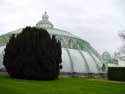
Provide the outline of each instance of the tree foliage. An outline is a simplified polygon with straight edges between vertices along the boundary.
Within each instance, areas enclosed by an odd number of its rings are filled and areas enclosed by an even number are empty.
[[[125,30],[124,30],[119,33],[119,37],[124,41],[125,41]]]
[[[119,52],[117,53],[125,53],[125,30],[124,30],[120,32],[119,35],[119,36],[123,42],[123,45],[119,48]]]
[[[53,37],[51,38],[47,31],[41,28],[42,29],[40,29],[33,27],[27,27],[23,29],[23,30],[20,34],[16,35],[12,35],[11,39],[10,40],[6,46],[5,51],[4,60],[3,62],[7,71],[10,76],[10,77],[14,78],[27,79],[48,80],[53,80],[58,78],[59,72],[59,71],[61,67],[60,65],[62,61],[61,56],[62,52],[61,51],[61,46],[60,42],[56,40],[55,36],[51,36]]]

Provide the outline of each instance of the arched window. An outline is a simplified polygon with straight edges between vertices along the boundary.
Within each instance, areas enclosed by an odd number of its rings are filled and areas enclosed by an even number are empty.
[[[102,66],[102,70],[105,71],[106,69],[106,65],[104,63]]]
[[[73,40],[71,39],[69,39],[68,43],[68,47],[71,48],[73,48]]]

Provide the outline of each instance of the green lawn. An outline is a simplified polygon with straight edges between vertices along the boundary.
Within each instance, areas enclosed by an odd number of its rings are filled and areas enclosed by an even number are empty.
[[[0,74],[0,94],[125,94],[125,81],[124,83],[122,82],[109,81],[105,80],[96,79],[78,78],[59,78],[58,80],[52,81],[42,81],[26,80],[22,80],[12,79],[8,77],[8,76],[4,74]]]

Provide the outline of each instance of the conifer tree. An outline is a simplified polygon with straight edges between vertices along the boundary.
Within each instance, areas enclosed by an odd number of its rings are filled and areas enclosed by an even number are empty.
[[[33,27],[27,27],[23,29],[23,30],[20,34],[16,35],[12,35],[11,39],[10,40],[6,46],[5,51],[4,60],[3,62],[8,73],[12,78],[27,79],[47,80],[53,80],[58,78],[59,72],[59,71],[61,67],[60,65],[62,61],[61,56],[62,52],[61,51],[61,46],[60,42],[56,40],[55,35],[54,37],[53,35],[51,40],[50,36],[46,30],[40,28],[40,29]]]

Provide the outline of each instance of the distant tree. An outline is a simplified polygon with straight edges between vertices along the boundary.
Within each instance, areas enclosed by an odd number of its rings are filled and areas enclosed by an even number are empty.
[[[119,49],[120,54],[121,53],[125,53],[125,30],[124,30],[119,33],[119,37],[122,39],[123,43],[123,44]]]
[[[39,29],[34,27],[27,27],[23,29],[23,30],[20,34],[16,35],[13,35],[6,46],[5,51],[4,60],[3,62],[8,73],[12,78],[27,79],[46,80],[53,80],[58,78],[60,68],[62,67],[60,66],[62,61],[61,56],[62,52],[61,51],[61,46],[60,42],[56,40],[55,35],[54,37],[53,35],[51,40],[50,36],[47,31],[43,29]]]
[[[124,30],[120,32],[119,35],[121,39],[125,41],[125,30]]]
[[[125,75],[124,77],[125,71],[125,67],[123,66],[122,66],[121,62],[122,64],[125,60],[124,57],[125,59],[124,54],[125,56],[125,31],[124,30],[119,33],[119,37],[122,39],[123,43],[123,45],[118,49],[120,50],[114,53],[113,63],[116,65],[112,67],[113,66],[108,66],[108,70],[107,75],[109,80],[124,81],[125,81]]]

